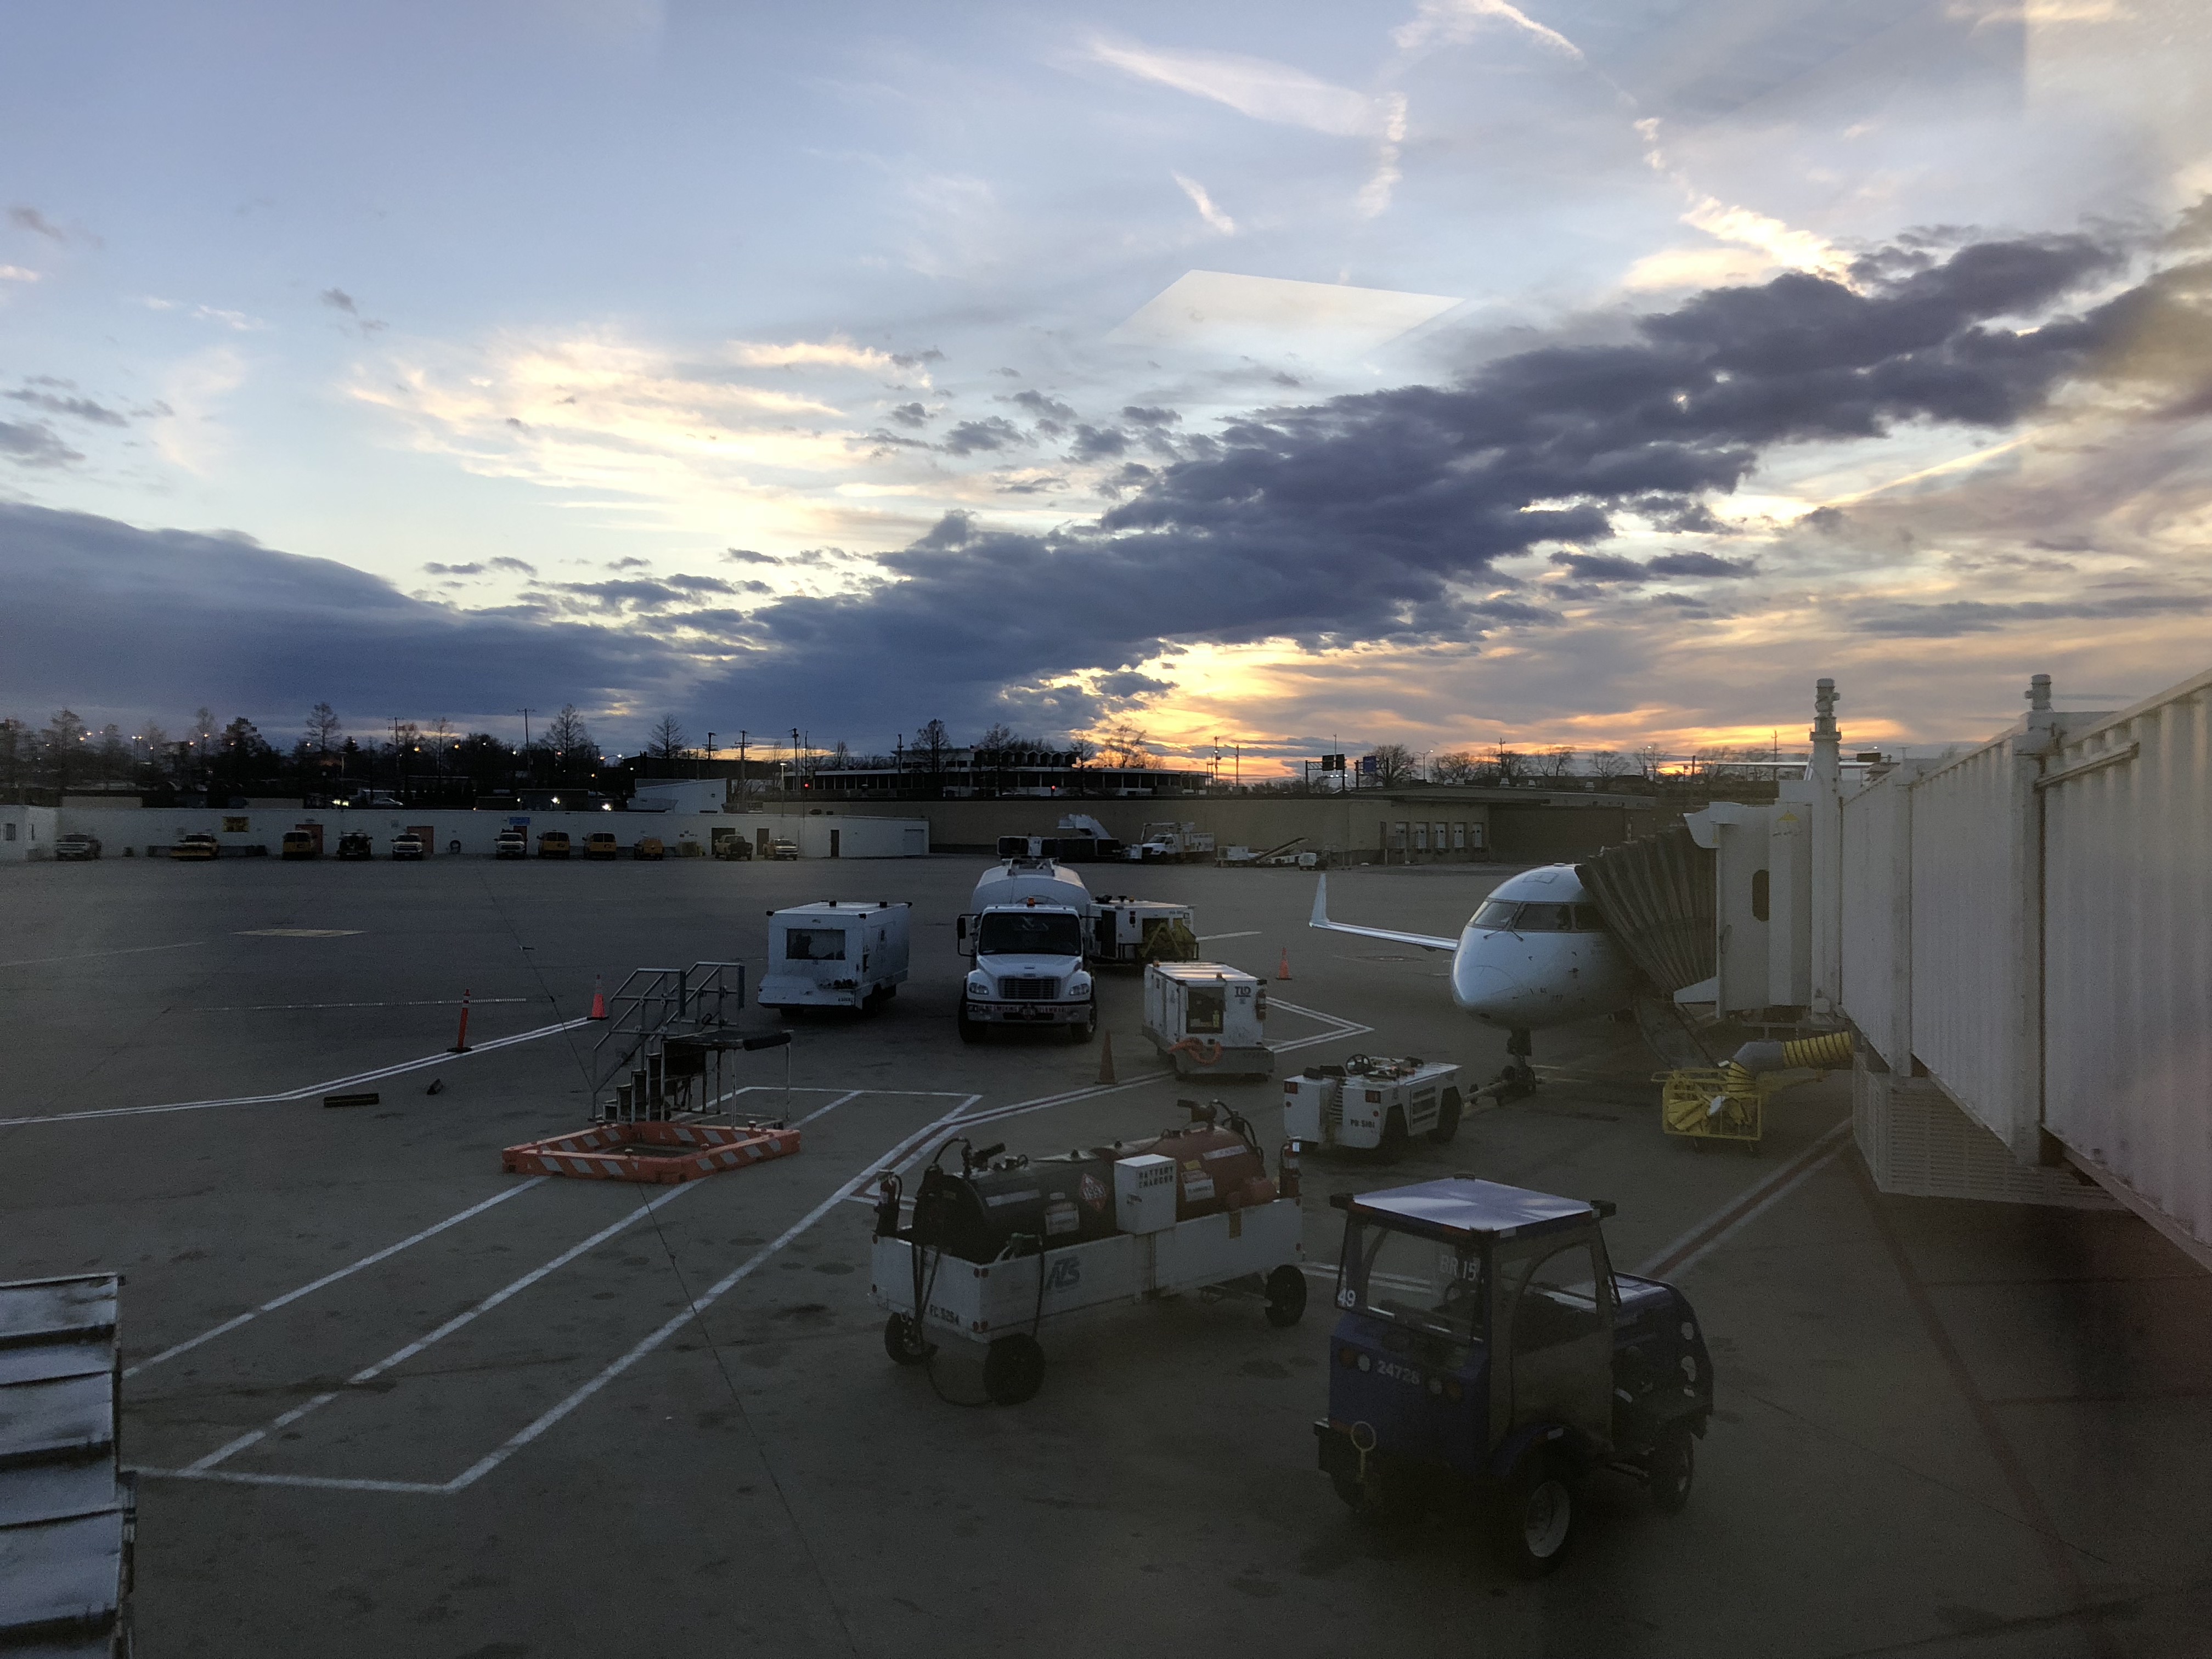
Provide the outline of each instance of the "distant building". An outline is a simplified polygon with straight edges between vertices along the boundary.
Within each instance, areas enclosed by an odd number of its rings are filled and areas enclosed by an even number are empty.
[[[1202,793],[1212,781],[1206,771],[1081,763],[1075,750],[947,748],[933,756],[925,750],[905,750],[890,765],[827,766],[802,770],[790,793],[804,798],[826,800],[1026,798],[1126,799]]]

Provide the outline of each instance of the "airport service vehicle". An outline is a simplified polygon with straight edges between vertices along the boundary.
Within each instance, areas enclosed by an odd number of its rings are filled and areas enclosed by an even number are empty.
[[[348,831],[340,836],[335,855],[341,860],[368,860],[374,858],[374,844],[372,837],[365,831]]]
[[[768,857],[774,860],[795,861],[800,858],[800,850],[797,843],[787,840],[774,840],[769,844]]]
[[[548,858],[568,859],[571,854],[570,838],[566,832],[553,830],[541,833],[538,838],[538,855],[542,859]]]
[[[1531,869],[1510,877],[1492,891],[1455,939],[1336,922],[1327,915],[1327,876],[1319,878],[1310,926],[1451,954],[1451,994],[1455,1005],[1482,1023],[1507,1030],[1509,1062],[1494,1088],[1505,1096],[1532,1091],[1537,1082],[1530,1063],[1532,1031],[1608,1014],[1632,1005],[1637,985],[1636,971],[1571,864]]]
[[[588,834],[585,838],[584,855],[586,859],[599,860],[614,860],[619,856],[619,845],[617,838],[611,832],[598,831]]]
[[[830,900],[769,912],[769,963],[755,996],[758,1006],[774,1008],[838,1007],[873,1012],[896,997],[897,985],[908,978],[910,906],[903,902]]]
[[[963,1041],[977,1042],[988,1024],[1046,1025],[1066,1030],[1073,1042],[1088,1042],[1097,1032],[1097,1013],[1095,988],[1085,964],[1094,908],[1085,882],[1044,852],[1041,838],[1001,837],[1001,861],[981,874],[971,895],[969,910],[957,920],[956,939],[960,953],[973,959],[958,1010],[958,1030]]]
[[[1131,862],[1178,862],[1212,859],[1216,846],[1213,834],[1200,830],[1195,823],[1145,823],[1138,842],[1123,848],[1120,856]]]
[[[1103,896],[1096,901],[1090,956],[1096,963],[1137,968],[1155,961],[1194,961],[1200,956],[1191,906],[1137,899],[1126,896]]]
[[[526,832],[520,827],[511,827],[500,830],[495,841],[495,857],[500,859],[521,859],[527,857],[528,842]]]
[[[319,836],[314,832],[302,828],[283,832],[280,845],[280,857],[286,860],[313,859],[320,855]]]
[[[1263,1042],[1267,1011],[1266,986],[1255,976],[1224,964],[1197,962],[1151,963],[1146,973],[1143,1033],[1174,1066],[1178,1077],[1268,1077],[1273,1075],[1274,1056]]]
[[[1044,1375],[1039,1331],[1076,1313],[1201,1287],[1222,1285],[1264,1296],[1267,1322],[1279,1328],[1296,1324],[1305,1309],[1306,1285],[1299,1263],[1302,1218],[1293,1182],[1286,1193],[1270,1177],[1253,1127],[1220,1103],[1182,1103],[1190,1122],[1158,1136],[1048,1157],[1003,1156],[1003,1145],[977,1149],[963,1138],[946,1141],[922,1173],[907,1224],[902,1226],[901,1182],[887,1175],[881,1183],[872,1260],[872,1300],[889,1311],[884,1338],[888,1356],[902,1366],[928,1361],[941,1338],[982,1345],[984,1390],[995,1403],[1013,1406],[1036,1395]],[[959,1175],[941,1168],[946,1151],[961,1148]]]
[[[1447,1144],[1455,1137],[1462,1111],[1458,1066],[1413,1058],[1388,1058],[1355,1054],[1342,1065],[1313,1066],[1284,1084],[1284,1133],[1286,1142],[1299,1147],[1375,1150],[1391,1161],[1405,1153],[1413,1134],[1425,1133],[1433,1144]]]
[[[80,832],[62,836],[55,845],[53,857],[58,861],[97,860],[102,854],[102,843],[92,836]]]
[[[1336,1295],[1340,1316],[1331,1342],[1328,1416],[1314,1424],[1321,1467],[1345,1503],[1364,1511],[1412,1515],[1438,1497],[1473,1498],[1487,1510],[1495,1543],[1506,1565],[1531,1578],[1555,1567],[1572,1540],[1584,1477],[1604,1467],[1643,1480],[1662,1512],[1676,1512],[1687,1502],[1696,1449],[1713,1410],[1713,1368],[1690,1302],[1674,1286],[1612,1270],[1600,1221],[1614,1208],[1461,1176],[1329,1200],[1346,1213]]]
[[[395,860],[420,860],[426,855],[426,847],[423,839],[414,832],[407,832],[393,838],[391,844],[391,857]]]
[[[633,858],[636,860],[661,860],[666,856],[664,842],[658,837],[646,836],[639,839],[633,848]]]
[[[212,860],[218,856],[218,844],[213,834],[201,832],[182,834],[172,847],[169,856],[172,860]]]

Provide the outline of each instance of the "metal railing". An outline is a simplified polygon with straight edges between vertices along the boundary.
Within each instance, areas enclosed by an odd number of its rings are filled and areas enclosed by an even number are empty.
[[[787,1034],[746,1039],[737,1033],[736,1017],[744,1007],[744,969],[741,963],[705,962],[684,969],[640,969],[632,972],[609,1000],[609,1022],[592,1052],[592,1118],[601,1122],[660,1120],[716,1112],[734,1091],[727,1085],[728,1056],[733,1052],[788,1042]]]

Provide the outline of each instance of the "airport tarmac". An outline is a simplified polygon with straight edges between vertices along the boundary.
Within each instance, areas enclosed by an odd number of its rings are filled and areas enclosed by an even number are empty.
[[[1138,980],[1102,976],[1119,1083],[1098,1085],[1099,1049],[1036,1037],[960,1044],[952,926],[982,860],[835,864],[129,861],[0,870],[0,989],[9,1057],[0,1119],[0,1277],[123,1272],[126,1462],[142,1470],[136,1615],[143,1658],[268,1653],[488,1659],[621,1654],[1357,1653],[1525,1656],[2201,1654],[2212,1613],[2203,1493],[2212,1489],[2212,1282],[2132,1218],[1881,1197],[1849,1147],[1844,1079],[1778,1096],[1762,1156],[1698,1155],[1659,1131],[1651,1060],[1629,1026],[1602,1021],[1536,1039],[1544,1090],[1386,1168],[1351,1156],[1308,1159],[1306,1254],[1323,1289],[1338,1231],[1327,1195],[1458,1171],[1620,1204],[1607,1232],[1615,1263],[1674,1278],[1695,1302],[1715,1349],[1718,1408],[1687,1512],[1663,1517],[1624,1479],[1600,1476],[1572,1559],[1535,1585],[1504,1577],[1463,1522],[1382,1530],[1350,1516],[1313,1464],[1333,1313],[1319,1293],[1296,1328],[1270,1328],[1255,1302],[1194,1296],[1111,1311],[1050,1338],[1043,1391],[1021,1407],[981,1407],[974,1365],[949,1353],[928,1374],[890,1364],[867,1291],[869,1172],[980,1117],[1014,1150],[1045,1152],[1167,1127],[1178,1094],[1138,1033]],[[914,977],[880,1018],[799,1020],[793,1046],[748,1057],[749,1084],[805,1127],[799,1156],[671,1189],[502,1175],[500,1147],[582,1123],[593,992],[638,967],[761,959],[768,908],[828,896],[914,901]],[[1189,902],[1214,955],[1270,977],[1284,1066],[1363,1051],[1452,1059],[1486,1078],[1504,1043],[1451,1009],[1441,956],[1305,928],[1314,878],[1298,872],[1086,866],[1092,888]],[[1339,919],[1451,933],[1504,869],[1448,866],[1337,874],[1330,903]],[[1209,1089],[1268,1125],[1272,1085]],[[375,1107],[324,1109],[324,1084],[379,1092]],[[474,1053],[447,1055],[465,990]]]

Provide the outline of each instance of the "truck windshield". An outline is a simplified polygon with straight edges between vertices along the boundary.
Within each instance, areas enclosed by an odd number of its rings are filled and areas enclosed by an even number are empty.
[[[1477,1340],[1485,1334],[1486,1296],[1482,1251],[1474,1243],[1455,1244],[1374,1225],[1354,1225],[1349,1230],[1340,1278],[1339,1305],[1352,1305],[1413,1327],[1459,1340]]]
[[[1011,911],[986,914],[981,919],[978,936],[978,954],[989,956],[1021,955],[1075,957],[1083,954],[1079,918],[1066,913]]]
[[[846,957],[846,934],[842,929],[810,928],[793,927],[787,930],[786,936],[786,959],[793,961],[843,961]]]

